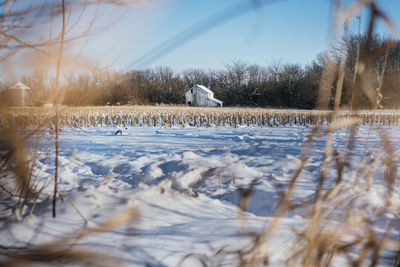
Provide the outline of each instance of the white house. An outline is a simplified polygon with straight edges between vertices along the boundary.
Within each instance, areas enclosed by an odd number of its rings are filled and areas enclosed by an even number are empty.
[[[186,105],[193,106],[205,106],[218,107],[222,107],[223,102],[214,98],[214,93],[209,89],[202,85],[196,85],[186,91],[185,94],[186,101]]]

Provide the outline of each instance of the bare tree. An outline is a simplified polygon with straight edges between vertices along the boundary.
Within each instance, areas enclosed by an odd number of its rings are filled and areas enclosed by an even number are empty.
[[[210,79],[206,72],[200,69],[189,69],[182,72],[182,79],[183,79],[185,83],[187,88],[190,88],[197,84],[200,84],[205,86],[210,87]]]

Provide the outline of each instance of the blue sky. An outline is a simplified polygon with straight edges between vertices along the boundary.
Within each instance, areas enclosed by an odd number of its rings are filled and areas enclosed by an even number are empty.
[[[67,46],[66,57],[77,58],[74,54],[80,55],[80,60],[86,63],[101,66],[109,66],[120,71],[149,68],[162,65],[171,67],[178,72],[188,68],[219,69],[233,61],[240,60],[250,64],[268,65],[278,63],[296,63],[304,65],[312,62],[317,55],[329,47],[331,36],[332,0],[159,0],[154,0],[143,4],[120,8],[116,8],[108,5],[102,8],[97,25],[107,24],[111,20],[121,19],[116,25],[80,41],[71,48]],[[400,0],[378,0],[377,2],[393,21],[396,27],[400,29]],[[94,12],[88,11],[87,16],[77,28],[83,30]],[[368,13],[364,10],[361,15],[363,30],[367,26]],[[350,28],[357,32],[357,20],[353,19],[350,24]],[[261,8],[254,9],[254,3],[267,3]],[[380,23],[377,28],[377,32],[387,32]],[[357,0],[343,0],[345,6]],[[181,34],[191,27],[195,29],[186,34]],[[233,10],[232,16],[226,16],[228,10]],[[31,71],[33,65],[27,65],[26,70]],[[74,66],[67,71],[75,71]],[[38,62],[34,59],[29,61]]]
[[[99,41],[97,50],[113,51],[113,46],[117,48],[115,53],[103,54],[105,62],[116,62],[114,66],[119,69],[145,68],[162,65],[171,67],[178,71],[188,68],[218,69],[235,60],[241,60],[251,64],[256,63],[261,65],[279,63],[291,63],[308,64],[329,46],[331,39],[332,0],[291,0],[259,1],[267,3],[263,8],[254,9],[254,1],[240,0],[155,0],[147,5],[133,7],[128,16],[113,30],[95,37],[109,41],[103,42]],[[207,19],[223,16],[226,11],[240,5],[240,12],[225,19],[217,20],[213,25],[207,25],[200,30],[191,32],[189,37],[168,46],[168,40],[174,42],[174,37],[182,37],[181,33],[192,26],[207,24]],[[378,2],[399,29],[400,0],[383,0]],[[366,29],[368,14],[365,10],[361,13],[362,29]],[[350,24],[351,29],[357,32],[358,24],[357,20],[353,19]],[[376,29],[380,32],[386,32],[381,22]],[[155,53],[153,57],[147,55],[157,51],[157,47],[161,53]],[[345,6],[355,1],[344,1]],[[112,46],[107,49],[102,46]],[[96,53],[96,49],[91,50]]]
[[[113,62],[113,57],[118,57],[116,68],[143,68],[161,65],[170,66],[178,71],[187,68],[221,68],[234,60],[241,60],[245,62],[261,64],[284,63],[295,63],[306,64],[310,62],[329,45],[330,33],[331,2],[323,0],[309,0],[305,1],[281,0],[258,9],[252,9],[253,1],[215,0],[191,0],[159,1],[155,0],[150,5],[134,7],[128,17],[113,30],[95,37],[97,46],[88,45],[87,50],[96,53],[109,46],[105,51],[119,50],[106,55],[102,53],[106,62]],[[195,30],[193,35],[173,45],[168,49],[144,64],[138,60],[169,40],[183,32],[193,25],[200,25],[215,14],[221,14],[242,3],[247,3],[242,14],[218,21],[218,26],[214,24],[198,33]]]

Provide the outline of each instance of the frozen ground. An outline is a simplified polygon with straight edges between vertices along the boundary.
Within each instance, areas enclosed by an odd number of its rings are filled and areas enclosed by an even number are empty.
[[[301,163],[298,159],[311,128],[286,126],[261,128],[246,127],[238,128],[225,127],[211,128],[181,127],[164,128],[142,127],[125,129],[121,128],[104,127],[76,129],[67,128],[62,130],[60,136],[60,188],[79,211],[78,213],[66,199],[58,202],[57,219],[51,218],[51,202],[46,200],[46,193],[39,203],[33,216],[19,218],[17,222],[0,232],[1,246],[23,246],[27,244],[39,244],[71,234],[83,227],[89,227],[113,218],[128,208],[137,208],[141,216],[125,226],[78,241],[77,246],[96,248],[104,255],[116,257],[129,265],[174,266],[189,254],[201,255],[202,260],[211,265],[222,263],[233,264],[238,259],[226,253],[215,254],[221,247],[226,251],[235,251],[245,247],[252,241],[247,232],[259,232],[271,219],[275,210],[279,192],[286,187],[294,170]],[[280,227],[268,241],[272,264],[285,265],[284,261],[288,255],[289,244],[293,241],[292,229],[304,223],[301,214],[291,213],[280,221]],[[309,154],[310,158],[297,183],[294,196],[303,199],[313,197],[325,144],[325,136],[321,136],[314,141]],[[380,138],[375,129],[365,126],[359,128],[358,140],[353,151],[355,162],[366,153],[373,154],[380,143]],[[35,167],[35,173],[41,177],[54,174],[54,152],[50,150],[41,156]],[[239,212],[240,188],[248,188],[253,181],[254,186],[248,207],[242,219]],[[383,205],[379,199],[385,192],[381,181],[376,180],[377,185],[365,198],[376,206]],[[344,129],[336,132],[333,138],[333,146],[341,150],[347,133]],[[399,129],[390,130],[395,150],[400,147]],[[183,262],[184,266],[202,265],[193,255]],[[41,144],[53,136],[43,133]],[[46,189],[47,196],[51,195],[52,185]],[[117,129],[122,129],[122,135],[115,135]],[[342,265],[339,259],[335,264]]]

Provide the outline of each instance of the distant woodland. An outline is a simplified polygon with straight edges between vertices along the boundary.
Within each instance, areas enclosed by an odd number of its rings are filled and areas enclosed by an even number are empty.
[[[334,72],[326,76],[326,69],[332,69],[337,70],[342,58],[344,46],[346,48],[344,84],[340,103],[345,107],[355,105],[361,108],[370,109],[373,105],[357,82],[356,67],[358,58],[365,51],[375,56],[369,58],[368,64],[373,64],[375,70],[370,74],[371,84],[378,86],[382,82],[382,99],[380,103],[385,109],[400,109],[400,41],[390,41],[380,35],[375,35],[373,40],[367,40],[367,36],[350,35],[348,39],[344,40],[335,47],[320,55],[311,63],[305,66],[294,64],[275,64],[267,66],[263,66],[237,61],[227,64],[220,70],[188,69],[176,74],[170,67],[160,67],[144,70],[132,70],[125,73],[117,73],[94,71],[90,73],[82,74],[72,73],[64,75],[62,104],[74,106],[117,104],[184,104],[184,91],[196,84],[205,85],[215,93],[215,97],[223,102],[225,106],[244,106],[312,109],[318,107],[319,88],[324,79],[338,80],[338,73]],[[35,70],[30,76],[24,77],[22,81],[33,89],[36,98],[42,102],[46,101],[46,96],[52,89],[52,83],[43,70]],[[336,92],[335,81],[331,87],[326,94],[328,107],[332,107]]]

